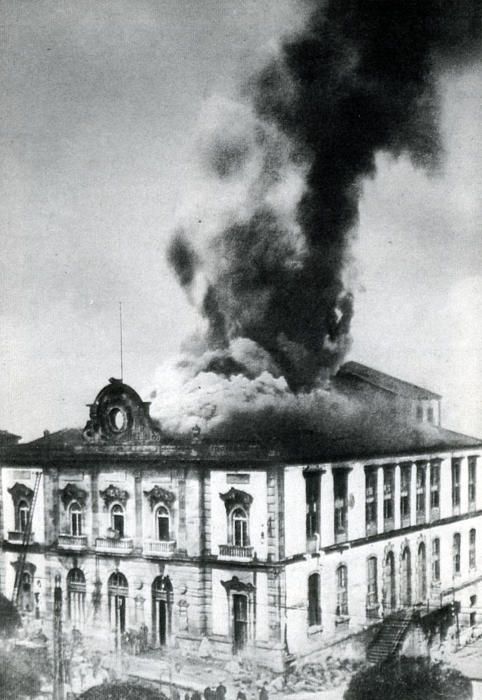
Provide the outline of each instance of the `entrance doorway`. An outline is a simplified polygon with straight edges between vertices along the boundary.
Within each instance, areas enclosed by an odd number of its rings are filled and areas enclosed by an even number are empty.
[[[237,653],[245,647],[247,640],[248,615],[247,598],[245,595],[239,594],[233,594],[233,652]]]
[[[165,646],[168,642],[171,631],[172,605],[172,594],[173,588],[169,576],[157,576],[152,585],[152,632],[153,642],[155,646]]]
[[[128,585],[126,577],[120,572],[114,572],[110,577],[108,583],[108,589],[109,609],[111,624],[114,623],[115,630],[121,634],[125,632],[126,628],[126,601],[128,594]]]

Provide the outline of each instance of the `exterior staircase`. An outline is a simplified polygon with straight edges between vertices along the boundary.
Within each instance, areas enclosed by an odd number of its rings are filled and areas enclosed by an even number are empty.
[[[374,663],[381,663],[396,654],[404,638],[412,619],[412,610],[401,610],[385,618],[378,633],[373,641],[370,645],[367,652],[367,661]]]

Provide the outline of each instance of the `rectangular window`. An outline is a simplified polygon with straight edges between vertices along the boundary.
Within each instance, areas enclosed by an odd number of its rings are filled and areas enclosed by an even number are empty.
[[[476,569],[476,529],[471,529],[469,533],[469,567],[472,571]]]
[[[418,421],[422,421],[423,419],[423,406],[421,405],[417,405],[416,412],[416,417]]]
[[[305,473],[305,480],[306,506],[306,534],[307,538],[311,538],[320,532],[319,514],[320,492],[320,475],[317,473]]]
[[[410,493],[411,471],[411,464],[401,465],[400,476],[401,476],[400,493],[400,506],[402,526],[406,526],[410,524]]]
[[[340,565],[337,570],[337,605],[336,616],[348,616],[348,598],[347,575],[347,567],[344,565]]]
[[[317,626],[321,625],[320,589],[320,578],[319,574],[315,573],[309,576],[308,581],[308,622],[309,626]]]
[[[335,508],[334,513],[335,541],[345,541],[347,537],[347,482],[348,472],[343,469],[338,469],[333,471]]]
[[[433,423],[434,423],[434,411],[433,407],[430,406],[427,410],[427,418],[428,422]]]
[[[367,467],[365,470],[365,501],[366,523],[366,535],[377,533],[377,467]]]
[[[384,507],[384,528],[389,529],[393,528],[394,500],[394,467],[384,467],[384,499],[383,503]]]
[[[367,562],[367,618],[376,617],[378,613],[378,599],[377,576],[377,561],[376,557],[370,557]]]
[[[425,464],[417,464],[416,481],[416,510],[417,522],[425,522],[426,495],[425,491],[426,475],[426,469]]]
[[[430,470],[430,503],[432,512],[432,516],[437,516],[440,503],[440,465],[432,462]]]
[[[468,495],[469,509],[474,510],[476,506],[476,479],[477,461],[477,457],[471,456],[468,460]]]
[[[440,540],[437,538],[432,541],[432,579],[435,583],[440,581]]]
[[[460,506],[460,473],[461,461],[458,457],[457,459],[452,459],[451,465],[452,485],[452,504],[453,508],[458,509]]]
[[[459,533],[455,533],[453,537],[453,571],[454,575],[460,574],[461,568],[460,558],[461,546],[461,537]]]
[[[470,609],[471,607],[470,616],[470,626],[472,627],[476,625],[476,613],[477,599],[477,595],[473,595],[471,596],[470,597]]]

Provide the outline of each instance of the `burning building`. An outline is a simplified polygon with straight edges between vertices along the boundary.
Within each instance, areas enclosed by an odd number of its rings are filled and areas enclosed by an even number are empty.
[[[355,431],[352,421],[338,418],[338,429],[298,430],[289,435],[210,437],[197,428],[173,440],[150,417],[148,404],[129,386],[114,379],[97,394],[84,430],[61,431],[9,449],[2,459],[2,591],[16,599],[25,619],[51,620],[55,577],[60,575],[65,611],[64,630],[77,630],[101,648],[112,649],[129,635],[142,636],[146,647],[174,647],[196,654],[204,641],[215,658],[248,657],[280,671],[290,658],[352,641],[351,650],[368,648],[369,658],[384,658],[408,642],[411,623],[431,615],[432,646],[454,630],[453,601],[460,606],[458,624],[463,633],[479,624],[477,613],[481,581],[480,540],[482,524],[481,441],[443,429],[436,421],[412,419],[420,402],[439,403],[440,396],[349,362],[338,375],[341,384],[365,382],[368,391],[403,395],[402,407],[384,421],[369,413]]]

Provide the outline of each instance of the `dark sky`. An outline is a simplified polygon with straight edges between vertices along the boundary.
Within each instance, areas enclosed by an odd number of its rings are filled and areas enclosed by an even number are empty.
[[[43,430],[83,424],[88,414],[85,408],[108,378],[119,374],[118,300],[124,300],[126,380],[143,393],[148,391],[157,368],[199,323],[166,263],[164,251],[189,172],[192,143],[205,100],[216,94],[228,96],[281,35],[301,21],[302,6],[288,0],[222,1],[54,2],[38,1],[34,3],[0,2],[2,18],[1,67],[2,80],[0,150],[2,166],[0,208],[2,239],[0,306],[2,330],[0,345],[0,427],[33,438]],[[351,357],[445,394],[446,425],[482,435],[480,408],[482,344],[480,330],[482,292],[480,226],[482,215],[482,70],[477,67],[442,78],[445,159],[439,172],[431,176],[415,169],[405,160],[393,161],[381,153],[377,177],[365,183],[352,272],[356,290]]]

